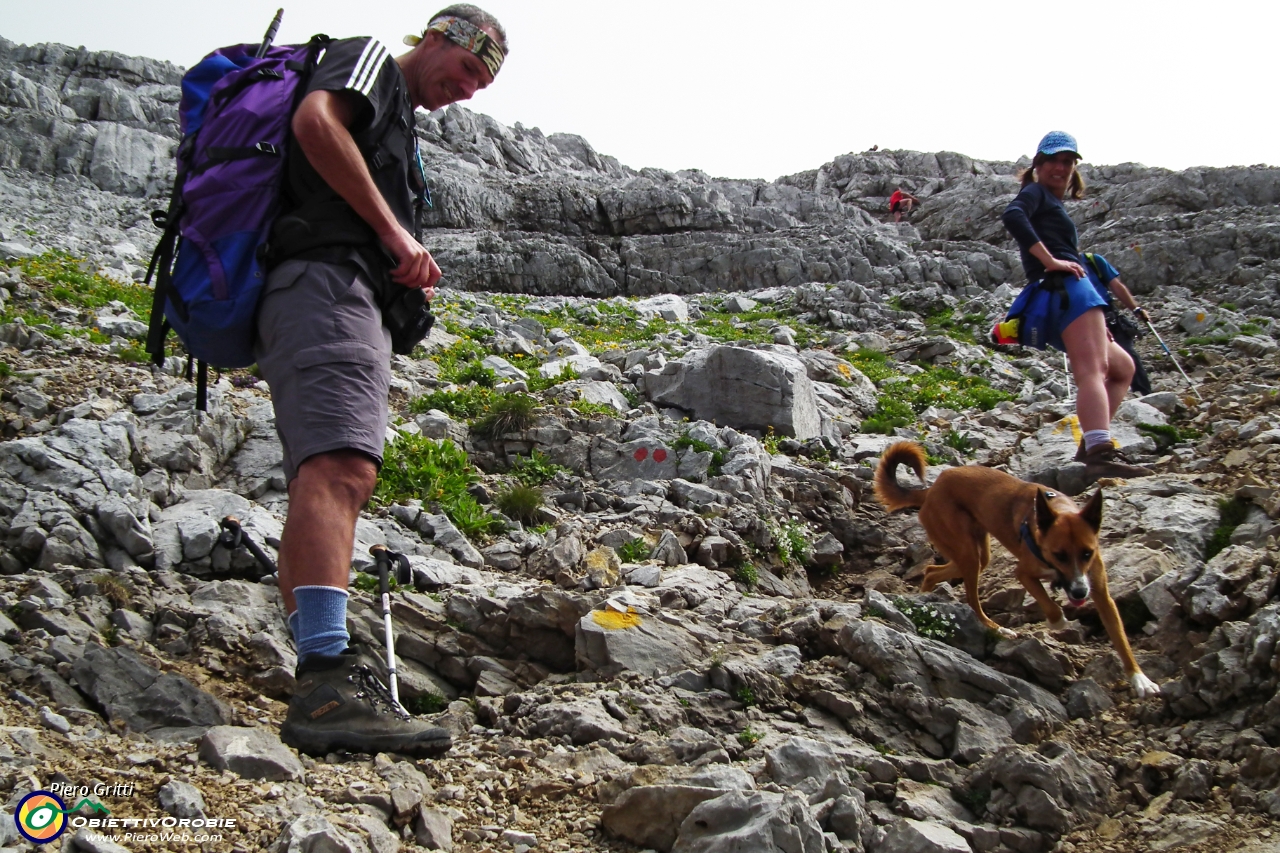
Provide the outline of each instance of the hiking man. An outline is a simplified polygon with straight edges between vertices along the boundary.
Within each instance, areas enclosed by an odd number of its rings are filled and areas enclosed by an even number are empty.
[[[319,59],[292,120],[294,139],[284,191],[287,212],[275,221],[269,245],[269,272],[260,303],[255,356],[271,391],[290,499],[279,552],[279,584],[298,652],[297,687],[280,734],[285,743],[314,756],[341,749],[369,753],[387,751],[419,756],[439,755],[452,746],[448,732],[405,716],[349,644],[346,622],[347,590],[357,517],[374,491],[387,426],[392,334],[384,325],[384,308],[416,288],[430,298],[442,272],[415,235],[414,185],[424,182],[413,129],[415,108],[437,109],[468,98],[492,82],[506,55],[506,33],[494,17],[471,4],[456,4],[433,15],[422,35],[405,38],[414,49],[396,58],[375,38],[354,38],[330,42]]]
[[[902,190],[899,186],[891,195],[889,201],[890,210],[893,214],[895,222],[900,222],[904,212],[909,215],[914,205],[919,203],[918,199]]]

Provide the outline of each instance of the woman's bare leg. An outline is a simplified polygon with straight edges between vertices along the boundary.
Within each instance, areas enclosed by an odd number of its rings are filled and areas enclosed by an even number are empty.
[[[1077,386],[1076,409],[1081,431],[1108,430],[1112,413],[1108,391],[1108,378],[1110,347],[1102,308],[1094,308],[1087,311],[1063,330],[1062,337],[1067,349],[1071,370]]]

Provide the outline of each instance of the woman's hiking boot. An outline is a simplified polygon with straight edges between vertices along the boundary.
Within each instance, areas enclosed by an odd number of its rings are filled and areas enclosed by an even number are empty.
[[[1155,473],[1152,469],[1130,464],[1120,451],[1110,442],[1104,442],[1084,452],[1080,459],[1085,465],[1085,476],[1086,486],[1102,478],[1119,478],[1126,479],[1150,476]]]
[[[389,690],[357,653],[349,649],[341,655],[309,655],[300,662],[296,671],[297,685],[280,733],[283,742],[309,755],[320,756],[339,750],[362,753],[392,752],[415,757],[431,757],[443,754],[451,748],[451,736],[446,730],[415,719],[393,700]]]

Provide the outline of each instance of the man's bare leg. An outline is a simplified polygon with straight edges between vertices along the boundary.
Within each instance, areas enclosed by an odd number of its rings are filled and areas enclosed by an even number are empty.
[[[376,464],[365,454],[351,449],[312,455],[299,466],[298,474],[289,484],[290,501],[279,553],[279,584],[287,613],[297,609],[293,591],[296,586],[315,585],[347,589],[355,527],[360,511],[372,496],[377,476]]]

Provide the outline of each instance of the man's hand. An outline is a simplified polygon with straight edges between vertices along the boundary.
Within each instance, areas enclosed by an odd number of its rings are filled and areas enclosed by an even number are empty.
[[[1140,306],[1134,308],[1132,312],[1138,319],[1144,322],[1150,322],[1149,316],[1145,310]]]
[[[434,297],[434,287],[442,276],[442,272],[428,251],[404,229],[400,227],[381,237],[383,244],[396,260],[398,265],[391,271],[391,278],[396,283],[409,288],[423,289],[428,300]]]

